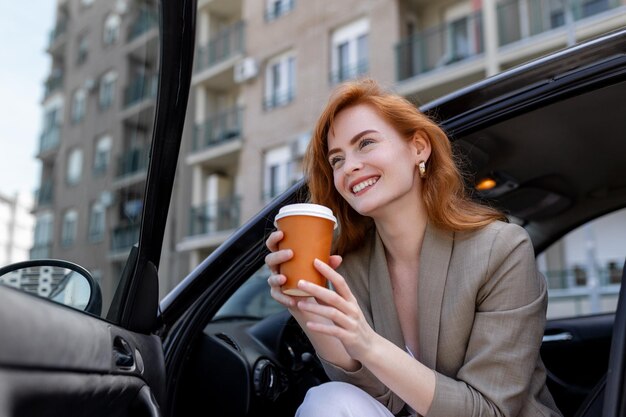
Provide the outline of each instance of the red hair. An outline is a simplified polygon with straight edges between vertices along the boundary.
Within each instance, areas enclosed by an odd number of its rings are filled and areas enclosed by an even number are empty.
[[[484,226],[496,220],[505,220],[505,216],[496,209],[477,203],[470,198],[465,189],[460,170],[455,162],[450,142],[447,136],[439,126],[403,97],[383,90],[376,82],[370,79],[346,82],[337,88],[324,109],[318,120],[304,158],[304,168],[307,179],[311,202],[324,205],[332,209],[339,221],[339,236],[335,243],[336,252],[342,255],[355,249],[362,243],[368,229],[374,224],[370,218],[360,215],[348,204],[334,187],[333,172],[327,159],[328,147],[327,137],[337,115],[346,108],[362,104],[370,105],[409,142],[418,132],[427,137],[431,145],[431,155],[427,162],[427,173],[423,180],[422,195],[430,222],[443,229],[457,231],[476,229]]]

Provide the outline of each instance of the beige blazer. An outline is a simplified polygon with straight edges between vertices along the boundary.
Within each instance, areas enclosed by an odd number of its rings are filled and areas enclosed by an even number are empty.
[[[453,233],[441,230],[429,224],[426,229],[420,258],[418,294],[414,295],[418,304],[419,348],[416,358],[436,372],[436,386],[433,402],[428,413],[428,417],[479,416],[556,416],[561,415],[545,385],[546,373],[538,353],[544,329],[547,300],[546,281],[536,268],[533,248],[525,230],[517,225],[500,222],[495,222],[477,231]],[[374,230],[369,239],[359,250],[347,255],[338,271],[344,276],[359,302],[366,318],[375,331],[405,351],[405,345],[395,308],[383,244]],[[365,367],[353,372],[348,372],[320,358],[330,379],[348,382],[360,387],[376,398],[395,414],[402,410],[406,403],[385,386]]]

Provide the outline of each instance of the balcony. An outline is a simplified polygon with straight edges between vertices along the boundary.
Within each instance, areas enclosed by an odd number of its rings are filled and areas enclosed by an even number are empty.
[[[128,34],[127,41],[130,42],[144,34],[148,32],[152,29],[158,27],[158,14],[156,10],[144,7],[140,10],[138,15],[131,25]]]
[[[35,199],[37,207],[47,206],[51,204],[53,200],[53,193],[54,187],[52,179],[46,179],[42,180],[40,188],[35,192]]]
[[[111,244],[111,251],[113,254],[122,252],[126,252],[130,251],[131,247],[139,241],[140,224],[131,224],[129,225],[119,226],[113,229]]]
[[[59,147],[60,141],[61,124],[56,124],[44,130],[40,136],[39,145],[39,150],[38,155],[42,156],[41,155]]]
[[[352,65],[346,65],[341,67],[337,70],[330,73],[329,79],[332,86],[333,85],[338,84],[348,80],[355,79],[361,76],[366,75],[369,71],[369,63],[367,59],[364,59]]]
[[[192,152],[198,152],[228,142],[235,140],[241,136],[241,127],[243,108],[234,108],[227,111],[220,113],[200,124],[194,125],[193,138],[193,145]]]
[[[67,32],[67,20],[64,19],[57,22],[55,28],[50,31],[49,38],[49,44],[48,49],[52,49],[60,38]]]
[[[199,46],[196,53],[195,62],[195,72],[199,73],[240,54],[244,52],[244,23],[240,21],[217,33],[207,44]]]
[[[237,197],[230,197],[219,201],[215,203],[190,208],[190,225],[189,236],[210,234],[234,229],[239,226],[240,210],[240,199]]]
[[[54,93],[60,90],[63,86],[64,76],[63,71],[53,70],[53,71],[49,78],[45,82],[45,87],[44,100],[49,97]]]
[[[145,146],[143,147],[139,147],[133,148],[125,152],[118,157],[117,176],[119,178],[124,178],[147,172],[149,150],[149,146]]]
[[[126,108],[136,105],[145,100],[153,99],[157,96],[158,80],[158,75],[152,75],[148,76],[137,76],[133,78],[129,86],[127,86],[125,90],[124,103]]]
[[[453,22],[443,24],[424,31],[414,36],[401,41],[396,47],[397,67],[397,77],[400,81],[420,75],[448,65],[454,64],[482,54],[484,50],[483,41],[482,18],[480,11]]]
[[[566,26],[570,17],[575,22],[609,11],[620,6],[621,2],[614,0],[569,0],[564,3],[569,3],[569,9],[562,7],[555,8],[551,7],[551,3],[545,0],[510,0],[497,5],[497,16],[499,40],[499,45],[504,46],[548,31]],[[567,12],[571,13],[569,18]]]

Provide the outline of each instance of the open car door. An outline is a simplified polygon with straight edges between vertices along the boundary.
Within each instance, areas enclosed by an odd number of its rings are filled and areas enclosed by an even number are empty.
[[[32,272],[33,268],[45,269],[53,280],[59,270],[62,276],[55,283],[59,297],[75,282],[74,275],[82,273],[89,299],[79,308],[74,308],[6,286],[0,286],[0,416],[162,416],[166,374],[161,340],[155,333],[158,329],[158,266],[188,98],[194,47],[195,1],[161,0],[159,5],[160,51],[160,73],[153,126],[138,245],[134,246],[124,267],[110,308],[100,314],[100,307],[94,279],[80,267],[59,261],[43,260],[33,263],[3,268],[3,273]]]

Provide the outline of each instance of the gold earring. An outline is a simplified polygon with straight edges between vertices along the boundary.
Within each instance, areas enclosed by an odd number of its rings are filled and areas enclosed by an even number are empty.
[[[420,161],[418,165],[420,178],[425,178],[426,176],[426,168],[425,161]]]

